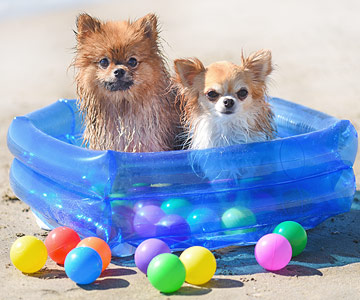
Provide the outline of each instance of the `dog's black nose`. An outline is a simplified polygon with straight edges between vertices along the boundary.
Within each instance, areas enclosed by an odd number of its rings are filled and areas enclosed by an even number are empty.
[[[126,71],[124,69],[120,68],[119,68],[115,70],[114,73],[115,77],[117,78],[121,78],[125,75]]]
[[[232,98],[226,98],[223,100],[224,106],[227,108],[229,108],[233,107],[235,102],[234,101]]]

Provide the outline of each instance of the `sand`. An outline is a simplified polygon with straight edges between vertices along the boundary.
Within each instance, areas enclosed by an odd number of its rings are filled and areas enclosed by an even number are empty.
[[[269,89],[269,94],[293,101],[344,119],[349,119],[358,131],[360,127],[359,83],[360,73],[360,22],[358,18],[360,3],[356,1],[290,1],[167,1],[109,1],[25,16],[0,21],[0,83],[0,197],[0,299],[86,299],[90,297],[108,299],[182,299],[186,297],[196,299],[293,299],[360,299],[360,204],[356,197],[350,212],[330,219],[308,232],[309,243],[304,252],[285,269],[275,273],[267,272],[257,265],[253,255],[253,247],[231,247],[217,251],[218,272],[212,281],[201,287],[185,285],[173,295],[164,295],[152,288],[147,280],[133,265],[131,259],[114,259],[108,270],[92,285],[80,287],[67,278],[62,268],[48,261],[44,270],[30,276],[22,274],[12,266],[9,257],[10,246],[20,235],[35,235],[44,240],[46,232],[38,228],[27,205],[18,200],[10,189],[8,175],[12,157],[6,146],[6,131],[13,117],[27,113],[51,103],[60,98],[74,98],[73,70],[67,69],[73,57],[74,35],[72,31],[77,13],[85,11],[104,19],[123,19],[139,17],[149,12],[157,13],[162,25],[165,51],[170,60],[179,57],[197,56],[206,64],[223,59],[239,62],[242,49],[247,53],[263,48],[271,49],[276,67]],[[358,178],[360,170],[359,158],[353,167]]]

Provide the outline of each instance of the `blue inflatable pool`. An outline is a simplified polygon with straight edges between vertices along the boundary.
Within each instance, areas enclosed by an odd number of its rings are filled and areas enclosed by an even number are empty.
[[[8,132],[8,146],[15,158],[11,167],[10,178],[11,185],[16,195],[30,206],[34,213],[51,228],[62,225],[71,227],[84,237],[95,235],[107,240],[115,256],[129,255],[140,242],[151,237],[157,237],[166,241],[173,250],[180,250],[196,244],[212,249],[233,245],[245,245],[254,243],[263,235],[271,232],[278,223],[287,220],[297,221],[307,229],[312,228],[329,217],[349,210],[355,190],[355,179],[352,167],[357,153],[357,133],[349,121],[341,120],[296,104],[272,97],[269,101],[274,111],[279,136],[273,141],[202,150],[187,150],[152,153],[123,153],[111,151],[93,151],[82,147],[82,130],[81,119],[74,100],[61,100],[49,106],[13,120]]]

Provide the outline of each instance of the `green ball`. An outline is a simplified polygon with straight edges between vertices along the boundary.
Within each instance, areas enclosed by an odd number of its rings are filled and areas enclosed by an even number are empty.
[[[225,211],[221,218],[222,220],[223,227],[229,229],[248,226],[255,225],[256,225],[256,218],[252,211],[246,208],[239,206],[235,207],[233,207]],[[242,234],[251,232],[255,231],[255,228],[250,228],[248,229],[243,229],[232,231],[226,232],[226,234]]]
[[[307,234],[305,230],[299,223],[292,221],[285,221],[276,226],[276,227],[273,232],[279,234],[283,236],[290,242],[292,249],[292,257],[294,257],[298,255],[303,251],[306,246],[307,242]]]
[[[148,278],[150,282],[155,288],[161,292],[166,293],[171,293],[177,291],[181,287],[185,280],[186,274],[185,268],[182,262],[176,255],[168,253],[163,253],[153,258],[148,266],[147,273]]]
[[[192,209],[192,206],[190,202],[183,198],[170,198],[168,199],[162,203],[161,208],[166,214],[176,214],[181,216],[186,219]]]

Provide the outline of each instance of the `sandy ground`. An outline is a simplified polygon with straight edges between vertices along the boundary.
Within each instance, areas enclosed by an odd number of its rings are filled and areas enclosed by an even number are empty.
[[[75,98],[75,89],[73,83],[73,70],[66,71],[73,57],[74,35],[72,31],[77,13],[85,11],[104,19],[123,19],[139,17],[149,12],[157,12],[163,29],[162,36],[168,43],[163,45],[170,60],[177,57],[197,56],[206,63],[222,59],[239,62],[242,48],[247,53],[263,48],[271,49],[276,67],[269,90],[271,95],[291,100],[338,117],[351,120],[358,131],[360,127],[359,82],[360,74],[360,3],[356,1],[298,1],[256,1],[142,1],[108,1],[88,6],[0,21],[0,96],[0,242],[0,299],[86,299],[90,297],[108,299],[182,299],[186,296],[195,299],[216,299],[220,298],[239,299],[360,299],[360,201],[356,197],[349,213],[329,219],[315,229],[308,232],[309,244],[305,251],[285,269],[276,273],[266,272],[257,265],[253,256],[253,247],[231,247],[217,252],[218,273],[207,285],[200,287],[185,285],[174,295],[163,295],[151,287],[147,279],[134,268],[131,259],[115,259],[106,272],[92,285],[80,287],[67,278],[62,268],[49,261],[44,270],[31,276],[24,275],[10,264],[9,248],[19,235],[35,235],[44,240],[46,232],[38,229],[27,206],[15,198],[9,187],[8,173],[12,158],[6,147],[6,131],[13,117],[24,114],[49,104],[60,98]],[[360,170],[358,159],[354,169],[358,179]]]

